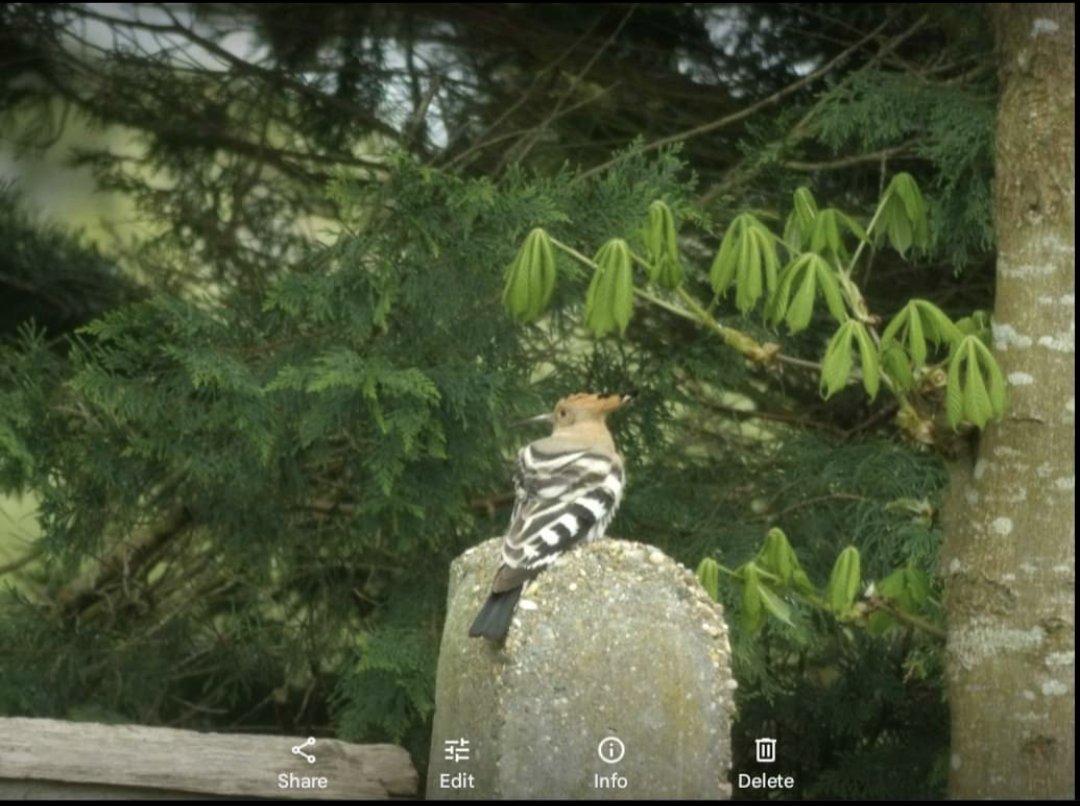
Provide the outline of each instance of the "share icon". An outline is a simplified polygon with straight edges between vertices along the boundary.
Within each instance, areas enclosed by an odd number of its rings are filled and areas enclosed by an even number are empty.
[[[296,746],[293,746],[291,750],[293,754],[304,756],[309,764],[313,764],[317,761],[315,755],[306,753],[302,749],[307,747],[312,746],[316,743],[316,739],[313,737],[308,737],[306,741]]]

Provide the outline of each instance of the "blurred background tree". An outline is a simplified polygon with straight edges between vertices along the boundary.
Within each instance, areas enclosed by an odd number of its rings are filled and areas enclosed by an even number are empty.
[[[705,555],[735,566],[754,554],[769,526],[783,526],[809,573],[821,580],[844,545],[859,546],[867,579],[907,564],[935,573],[946,458],[969,450],[926,402],[921,440],[913,443],[890,423],[896,408],[850,390],[824,403],[812,365],[831,331],[823,320],[784,344],[812,368],[761,369],[663,309],[640,309],[626,337],[591,341],[580,324],[585,275],[565,260],[551,315],[524,329],[510,321],[499,302],[505,270],[525,233],[540,225],[583,247],[640,227],[654,198],[666,198],[683,218],[682,251],[705,267],[733,215],[750,208],[779,228],[799,185],[853,214],[868,215],[890,175],[904,169],[919,178],[931,209],[931,246],[914,260],[876,253],[858,278],[872,310],[890,314],[910,296],[930,298],[956,317],[991,306],[994,258],[990,192],[996,76],[990,31],[981,11],[969,6],[512,4],[43,5],[0,5],[0,133],[16,159],[54,152],[125,203],[135,227],[80,237],[36,222],[14,192],[1,196],[8,256],[0,267],[7,345],[0,354],[0,483],[6,493],[33,495],[40,535],[0,565],[7,587],[0,606],[0,712],[260,731],[309,732],[404,743],[424,766],[447,565],[461,549],[502,531],[512,497],[507,462],[525,437],[504,427],[572,390],[637,385],[642,401],[618,426],[632,485],[614,533],[655,543],[692,567]],[[755,736],[777,736],[802,797],[928,797],[943,793],[949,735],[938,640],[904,627],[876,637],[808,614],[798,630],[770,622],[762,635],[733,634],[740,687],[736,761],[750,758]],[[716,315],[764,338],[765,325],[719,302]],[[88,129],[117,133],[106,147],[69,133]]]

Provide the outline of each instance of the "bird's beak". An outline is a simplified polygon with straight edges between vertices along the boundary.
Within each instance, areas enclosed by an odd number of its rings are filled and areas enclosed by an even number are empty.
[[[551,425],[554,421],[554,414],[549,412],[535,417],[529,418],[513,423],[512,427],[516,428],[523,427],[534,424],[542,424],[540,423]]]

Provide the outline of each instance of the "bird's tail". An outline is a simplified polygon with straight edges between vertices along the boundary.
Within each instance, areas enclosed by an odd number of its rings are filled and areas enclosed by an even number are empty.
[[[509,590],[491,594],[475,619],[469,631],[470,637],[482,637],[495,641],[501,641],[507,636],[515,608],[522,591],[522,585]]]

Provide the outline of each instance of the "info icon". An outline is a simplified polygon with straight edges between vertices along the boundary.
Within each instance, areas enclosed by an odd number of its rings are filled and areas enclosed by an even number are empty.
[[[755,740],[755,760],[759,763],[772,763],[776,761],[776,746],[777,740],[772,738],[761,738]]]
[[[601,760],[608,764],[615,764],[622,760],[625,754],[625,745],[617,736],[607,736],[598,744],[598,755]]]

